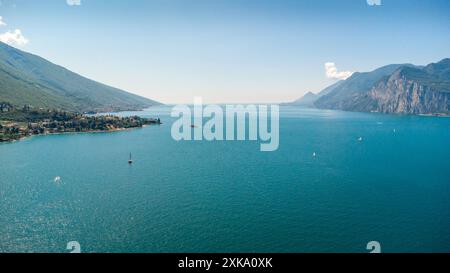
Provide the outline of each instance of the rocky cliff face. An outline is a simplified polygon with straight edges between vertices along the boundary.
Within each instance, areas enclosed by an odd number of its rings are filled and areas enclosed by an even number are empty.
[[[340,86],[327,95],[322,97],[315,102],[315,106],[324,109],[333,109],[349,111],[390,113],[411,114],[441,114],[450,115],[450,59],[445,59],[440,62],[423,67],[408,65],[392,65],[381,68],[372,72],[364,73],[355,73],[352,77],[348,79]]]
[[[401,70],[396,72],[387,80],[379,82],[368,94],[369,99],[373,100],[372,109],[367,109],[367,110],[385,113],[418,114],[449,114],[450,108],[450,93],[443,90],[435,90],[432,86],[428,86],[420,82],[420,80],[408,79],[407,75],[404,75]]]

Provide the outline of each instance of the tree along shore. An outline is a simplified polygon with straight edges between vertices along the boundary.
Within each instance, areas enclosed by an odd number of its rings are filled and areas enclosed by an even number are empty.
[[[38,109],[34,109],[28,106],[17,108],[7,103],[0,103],[0,142],[6,142],[18,140],[29,136],[47,134],[69,133],[92,132],[102,132],[115,131],[136,128],[141,128],[146,125],[156,125],[161,123],[159,118],[155,119],[143,118],[138,116],[122,117],[110,115],[98,116],[91,116],[83,114],[69,112],[58,110]]]

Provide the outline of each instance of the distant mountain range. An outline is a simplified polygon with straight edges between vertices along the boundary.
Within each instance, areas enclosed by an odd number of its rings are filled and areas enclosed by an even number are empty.
[[[330,109],[350,111],[391,113],[410,114],[450,114],[450,59],[445,59],[437,63],[433,63],[426,66],[417,66],[410,64],[397,64],[385,66],[371,72],[363,73],[356,73],[346,80],[340,81],[317,94],[309,93],[302,98],[290,104],[293,105],[312,106],[323,109]]]
[[[308,107],[315,107],[315,102],[320,98],[330,93],[335,89],[339,87],[344,81],[342,80],[326,88],[319,93],[315,94],[311,92],[306,93],[304,96],[293,102],[285,104],[287,105],[301,106]]]
[[[110,111],[139,110],[159,103],[155,101],[129,93],[125,91],[102,84],[86,78],[70,71],[60,66],[54,64],[38,56],[24,52],[0,42],[0,102],[7,102],[17,106],[29,105],[34,107],[43,108],[56,109],[75,112],[84,112],[93,111],[97,112]]]

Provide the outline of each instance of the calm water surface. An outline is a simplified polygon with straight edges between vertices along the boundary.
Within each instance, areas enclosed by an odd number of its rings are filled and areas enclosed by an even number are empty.
[[[170,135],[172,121],[168,107],[156,107],[137,114],[149,117],[162,117],[163,125],[123,132],[40,136],[14,143],[0,145],[0,252],[65,252],[67,241],[79,241],[83,252],[366,252],[367,241],[380,241],[384,252],[450,252],[450,118],[412,117],[313,110],[290,107],[281,107],[280,134],[280,149],[274,153],[261,153],[258,142],[174,142]],[[126,163],[131,151],[135,162],[131,167]],[[62,177],[59,185],[53,181],[58,176]]]

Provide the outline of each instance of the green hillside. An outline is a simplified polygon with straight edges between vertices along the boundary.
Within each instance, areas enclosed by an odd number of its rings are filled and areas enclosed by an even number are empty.
[[[38,56],[24,52],[0,42],[0,101],[9,102],[16,106],[29,105],[36,107],[58,109],[77,112],[99,111],[139,110],[159,103],[152,100],[135,95],[119,89],[115,88],[93,81],[52,63]]]

